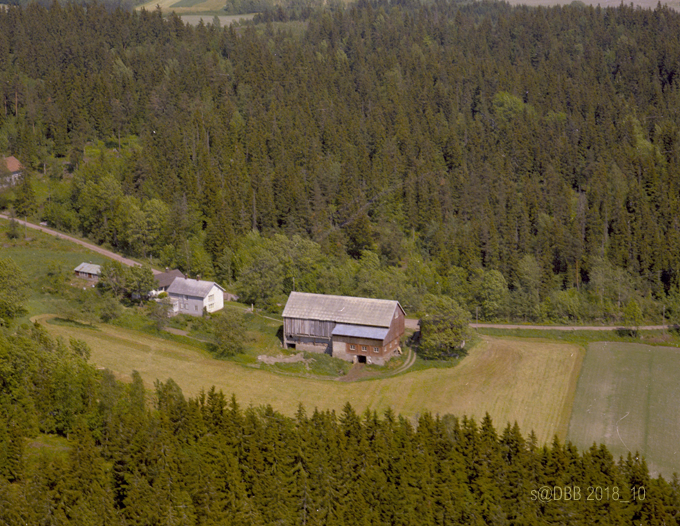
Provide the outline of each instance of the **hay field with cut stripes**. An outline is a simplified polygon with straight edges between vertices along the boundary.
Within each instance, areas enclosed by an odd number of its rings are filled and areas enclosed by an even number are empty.
[[[628,343],[598,342],[589,345],[578,385],[569,430],[568,437],[578,448],[588,448],[595,442],[605,444],[616,458],[638,451],[644,455],[651,472],[670,476],[675,471],[680,472],[680,405],[678,401],[680,393],[680,349]]]
[[[147,387],[151,389],[156,378],[162,381],[173,378],[187,395],[192,396],[214,385],[229,395],[233,392],[242,405],[270,404],[284,414],[293,415],[301,401],[310,412],[315,407],[340,411],[348,400],[358,412],[368,408],[381,412],[389,407],[407,417],[413,417],[427,410],[440,415],[448,414],[474,416],[478,422],[488,411],[498,429],[516,420],[526,435],[533,429],[540,441],[550,441],[555,434],[565,439],[574,393],[584,352],[575,345],[519,340],[507,340],[486,337],[456,368],[430,369],[408,373],[385,379],[353,382],[343,382],[286,376],[211,358],[208,354],[191,346],[104,324],[95,329],[45,323],[45,327],[55,336],[72,337],[84,340],[93,348],[91,362],[111,370],[121,378],[127,379],[133,369],[139,371]]]

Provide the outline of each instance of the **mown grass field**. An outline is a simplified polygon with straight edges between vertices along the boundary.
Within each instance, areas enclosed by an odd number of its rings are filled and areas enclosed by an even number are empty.
[[[270,404],[283,413],[293,415],[301,401],[309,411],[315,407],[340,411],[348,400],[359,412],[369,408],[381,412],[389,407],[407,417],[413,417],[427,410],[437,414],[470,415],[479,420],[488,411],[499,429],[516,420],[527,434],[533,429],[541,441],[550,440],[555,434],[565,439],[573,396],[583,355],[578,346],[485,338],[456,368],[419,371],[384,379],[351,383],[323,380],[288,377],[226,361],[215,360],[195,347],[114,326],[101,325],[94,329],[45,323],[50,333],[67,338],[72,336],[86,341],[92,348],[92,363],[111,370],[123,379],[127,379],[133,369],[139,371],[148,388],[152,388],[154,381],[173,378],[188,396],[214,385],[228,394],[234,393],[242,405]]]
[[[578,448],[589,448],[594,442],[604,443],[617,458],[638,451],[644,455],[651,472],[670,476],[675,471],[680,472],[680,406],[677,401],[680,394],[680,349],[627,343],[598,342],[589,345],[576,392],[568,437]]]
[[[181,16],[182,21],[196,27],[202,20],[204,25],[213,24],[214,16],[218,16],[218,18],[222,27],[228,26],[237,22],[250,20],[254,17],[255,13],[238,15],[207,14],[183,14],[180,9],[178,12]],[[190,12],[195,12],[197,7],[192,7]],[[167,11],[169,12],[178,10],[176,8],[173,8]]]
[[[184,21],[196,26],[202,17],[205,24],[211,23],[213,15],[218,15],[222,26],[228,25],[235,21],[252,18],[254,13],[242,15],[222,15],[225,4],[225,0],[152,0],[137,7],[137,9],[145,8],[148,12],[155,10],[159,5],[165,15],[175,11]],[[571,5],[575,0],[509,0],[510,5],[525,5],[533,7],[543,6]],[[599,6],[603,8],[620,6],[621,2],[617,0],[582,0],[583,4],[595,7]],[[645,9],[655,9],[659,0],[636,0],[626,3]],[[680,10],[680,0],[665,0],[660,3],[676,10]]]
[[[173,12],[183,17],[183,21],[187,22],[193,25],[197,25],[202,17],[205,24],[212,23],[213,16],[217,15],[222,26],[230,25],[232,23],[241,20],[250,20],[255,14],[228,15],[224,14],[225,0],[151,0],[137,7],[136,9],[144,9],[148,11],[154,11],[159,6],[165,16]]]

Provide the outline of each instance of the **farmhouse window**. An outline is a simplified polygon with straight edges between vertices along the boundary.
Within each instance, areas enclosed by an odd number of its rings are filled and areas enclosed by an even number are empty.
[[[379,353],[379,347],[373,347],[373,352],[375,353]]]
[[[194,305],[195,311],[198,311],[198,305]]]
[[[350,350],[356,350],[356,345],[354,344],[350,344]]]
[[[208,298],[209,302],[214,302],[214,294],[210,294]]]
[[[214,303],[210,303],[208,307],[208,308],[211,312],[214,308]]]
[[[366,352],[367,351],[367,347],[366,345],[362,345],[362,352]]]

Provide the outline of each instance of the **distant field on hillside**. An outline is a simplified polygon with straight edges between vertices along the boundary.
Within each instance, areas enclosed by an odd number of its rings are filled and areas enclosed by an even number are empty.
[[[143,8],[152,12],[158,5],[166,15],[174,11],[181,16],[185,22],[196,25],[202,17],[205,24],[212,21],[212,15],[221,13],[226,3],[225,0],[152,0],[136,8]],[[544,7],[573,4],[573,0],[509,0],[510,5],[525,5],[533,7],[544,6]],[[585,5],[608,7],[617,7],[622,4],[620,0],[582,0]],[[659,1],[651,0],[635,0],[631,2],[625,2],[625,6],[631,4],[637,7],[648,9],[655,9]],[[253,14],[226,16],[220,16],[220,21],[223,26],[231,23],[235,20],[253,18]],[[680,10],[680,0],[661,1],[661,5],[667,5],[673,9]],[[209,13],[210,17],[200,16],[201,13]]]
[[[183,20],[195,26],[202,17],[205,23],[212,23],[212,19],[214,15],[219,15],[221,25],[228,25],[235,21],[242,19],[251,19],[255,13],[238,15],[223,15],[226,3],[225,0],[152,0],[137,7],[136,9],[145,9],[148,11],[153,11],[159,6],[165,15],[174,12],[182,16]]]
[[[516,420],[527,435],[532,428],[541,441],[552,439],[554,434],[565,437],[571,409],[571,404],[583,352],[573,345],[512,341],[488,338],[472,350],[469,356],[456,368],[424,370],[386,379],[350,383],[289,377],[214,359],[194,347],[111,326],[101,325],[98,330],[47,323],[46,327],[54,336],[73,337],[85,340],[93,348],[92,361],[99,366],[108,368],[122,378],[128,378],[132,370],[139,370],[148,388],[152,388],[154,380],[173,378],[187,395],[195,395],[202,389],[214,385],[228,394],[235,393],[241,404],[268,404],[288,415],[294,414],[301,401],[310,411],[314,408],[340,410],[348,400],[359,411],[369,408],[382,412],[389,407],[405,416],[412,417],[427,410],[437,414],[473,415],[479,421],[488,410],[498,428]]]
[[[525,5],[533,7],[542,6],[568,5],[573,3],[573,0],[509,0],[508,4],[515,5]],[[617,7],[623,3],[619,0],[583,0],[583,3],[587,5],[606,7]],[[659,0],[636,0],[631,2],[624,2],[625,5],[632,5],[643,8],[655,9]],[[680,9],[680,0],[661,1],[661,5],[667,5],[675,9]]]
[[[194,26],[198,25],[202,20],[205,25],[214,23],[213,22],[214,15],[186,14],[182,14],[181,17],[182,21]],[[253,18],[255,14],[246,14],[242,15],[220,15],[218,16],[221,26],[228,26],[235,22],[242,20],[249,20]]]
[[[678,400],[680,393],[680,349],[624,343],[601,343],[589,344],[578,385],[569,430],[568,437],[578,448],[588,448],[595,442],[605,444],[616,457],[638,451],[645,455],[651,472],[670,476],[674,470],[680,472],[680,407]]]

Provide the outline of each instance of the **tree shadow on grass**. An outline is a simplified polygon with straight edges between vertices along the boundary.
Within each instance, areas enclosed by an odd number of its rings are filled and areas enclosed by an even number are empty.
[[[69,326],[72,327],[88,329],[95,330],[101,330],[97,326],[83,323],[78,321],[68,319],[59,317],[55,317],[48,320],[47,319],[47,323],[55,325]]]

